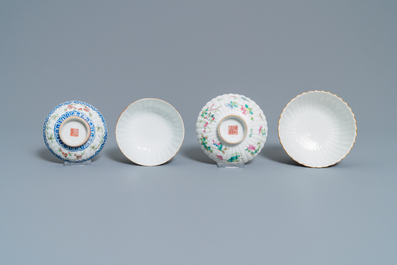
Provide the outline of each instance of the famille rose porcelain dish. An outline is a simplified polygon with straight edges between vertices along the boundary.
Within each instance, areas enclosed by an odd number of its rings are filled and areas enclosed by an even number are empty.
[[[250,99],[244,96],[236,94],[224,94],[213,99],[207,103],[199,114],[196,125],[196,135],[202,149],[205,153],[219,165],[224,165],[224,167],[241,165],[253,159],[261,150],[266,142],[267,134],[267,123],[265,115],[258,105]]]
[[[165,163],[175,156],[183,143],[185,130],[182,118],[176,109],[168,103],[162,100],[151,98],[146,98],[137,101],[131,104],[121,113],[116,125],[116,141],[121,151],[128,159],[137,164],[145,166],[155,166]]]
[[[310,91],[299,95],[290,101],[286,106],[280,116],[278,129],[280,141],[284,149],[291,158],[302,165],[319,168],[331,166],[342,160],[350,151],[354,145],[357,133],[357,129],[355,117],[350,107],[342,99],[335,95],[324,91]]]
[[[61,104],[54,108],[48,115],[45,121],[43,129],[43,135],[45,143],[51,153],[60,159],[66,162],[76,163],[83,162],[90,160],[98,154],[102,150],[107,138],[107,127],[104,119],[100,112],[90,104],[79,101],[69,101]]]

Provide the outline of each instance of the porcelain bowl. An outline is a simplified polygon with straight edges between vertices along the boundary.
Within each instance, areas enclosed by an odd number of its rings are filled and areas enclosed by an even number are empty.
[[[166,163],[178,152],[183,142],[185,132],[182,118],[178,112],[171,104],[159,99],[150,98],[146,98],[134,102],[127,107],[119,116],[116,126],[116,141],[122,153],[130,160],[138,165],[149,166],[154,166]]]
[[[94,107],[87,103],[80,101],[67,101],[56,106],[48,115],[44,123],[43,132],[44,141],[51,153],[63,161],[73,163],[81,163],[92,159],[101,151],[107,139],[107,128],[105,120],[101,113]]]
[[[336,164],[346,157],[354,145],[357,133],[357,129],[355,117],[350,107],[342,99],[335,95],[324,91],[310,91],[299,95],[290,101],[283,110],[280,116],[278,129],[280,141],[284,149],[291,158],[297,162],[305,166],[318,168],[327,167]]]
[[[258,105],[252,100],[242,95],[236,94],[224,94],[212,99],[204,106],[199,114],[196,124],[196,137],[203,151],[220,166],[225,164],[225,167],[241,165],[253,159],[262,149],[266,141],[267,135],[267,124],[265,115]]]

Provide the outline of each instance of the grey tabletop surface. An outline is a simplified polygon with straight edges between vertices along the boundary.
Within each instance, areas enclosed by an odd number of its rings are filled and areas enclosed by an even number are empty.
[[[289,264],[397,264],[397,176],[394,166],[396,159],[396,112],[395,105],[397,77],[397,1],[308,1],[0,1],[0,264]],[[279,143],[277,129],[279,115],[287,103],[298,94],[311,90],[325,90],[336,94],[345,100],[356,114],[358,133],[356,144],[348,156],[337,165],[323,169],[313,169],[300,166],[287,156]],[[200,110],[211,99],[223,93],[238,93],[253,99],[265,113],[269,128],[267,141],[261,153],[242,169],[219,169],[201,150],[195,136],[195,123]],[[170,103],[180,112],[185,124],[185,140],[178,154],[167,164],[156,167],[137,166],[127,160],[117,147],[114,130],[119,113],[132,102],[145,97],[160,98]],[[107,144],[89,167],[66,167],[46,149],[42,134],[44,120],[53,107],[67,100],[82,100],[98,108],[105,117],[109,130]]]

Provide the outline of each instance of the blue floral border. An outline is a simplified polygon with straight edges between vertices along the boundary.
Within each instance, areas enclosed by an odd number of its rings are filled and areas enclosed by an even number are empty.
[[[73,152],[83,151],[84,150],[91,145],[96,135],[95,131],[95,127],[92,120],[86,115],[84,113],[74,110],[72,111],[68,111],[59,117],[54,126],[54,137],[58,144],[59,145],[64,149]],[[90,127],[90,137],[84,145],[76,147],[70,147],[65,144],[60,138],[59,133],[60,126],[63,121],[71,116],[83,118],[89,125]]]
[[[102,115],[96,108],[89,104],[81,101],[69,101],[62,103],[57,106],[51,110],[52,111],[48,114],[44,123],[43,129],[43,133],[44,141],[47,147],[52,154],[61,160],[67,162],[75,163],[79,163],[87,161],[92,159],[93,158],[101,151],[105,144],[107,139],[107,126],[104,118]],[[90,108],[95,112],[96,112],[101,119],[103,123],[104,127],[104,137],[103,142],[96,152],[95,153],[95,154],[88,158],[83,160],[79,160],[73,161],[62,158],[62,157],[54,152],[49,146],[46,135],[46,129],[48,121],[51,116],[56,110],[65,105],[68,105],[73,103],[83,105],[84,105]]]

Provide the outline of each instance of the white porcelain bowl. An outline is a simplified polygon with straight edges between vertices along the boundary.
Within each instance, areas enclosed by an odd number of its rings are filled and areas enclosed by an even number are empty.
[[[265,115],[258,105],[252,100],[244,96],[237,94],[224,94],[213,99],[204,106],[199,114],[196,125],[196,133],[197,139],[203,151],[219,165],[224,165],[225,167],[241,165],[253,159],[261,150],[266,142],[267,134],[267,123]]]
[[[150,98],[146,98],[137,101],[131,104],[121,113],[116,125],[116,140],[119,147],[122,152],[128,159],[137,164],[147,166],[153,166],[165,163],[175,156],[182,144],[184,139],[184,126],[182,118],[176,109],[168,103],[162,100]]]
[[[327,167],[337,163],[346,157],[354,145],[357,133],[357,129],[355,117],[350,107],[342,99],[335,95],[324,91],[310,91],[299,95],[290,101],[286,106],[280,116],[278,129],[280,142],[287,153],[292,159],[301,164],[310,167]]]

